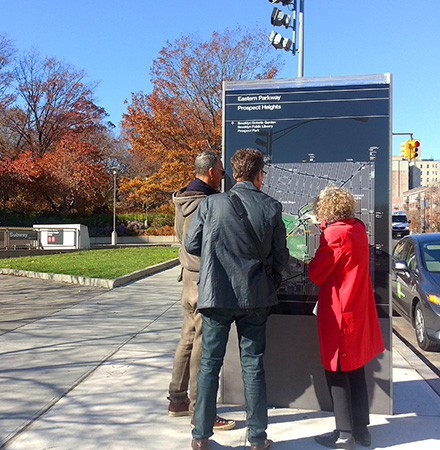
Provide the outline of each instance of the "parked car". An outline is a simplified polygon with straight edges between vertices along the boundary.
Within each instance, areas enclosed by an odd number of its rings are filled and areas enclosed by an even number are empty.
[[[392,211],[392,237],[403,237],[410,234],[409,225],[411,222],[407,217],[405,211]]]
[[[430,233],[426,234],[406,236],[398,242],[393,252],[392,273],[392,299],[394,310],[411,322],[414,328],[418,344],[422,349],[436,351],[440,350],[440,233]]]

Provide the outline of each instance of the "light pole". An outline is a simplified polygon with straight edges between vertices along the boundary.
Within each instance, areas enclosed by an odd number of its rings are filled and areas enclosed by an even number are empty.
[[[283,26],[292,29],[292,40],[285,38],[280,34],[272,30],[269,40],[274,47],[278,49],[283,49],[287,51],[291,51],[293,56],[294,55],[298,54],[298,77],[304,77],[304,0],[268,0],[272,3],[280,3],[288,8],[292,15],[286,14],[277,8],[272,9],[271,24],[275,26]]]
[[[116,221],[116,189],[117,183],[116,185],[118,169],[117,167],[112,167],[111,171],[112,170],[114,178],[114,182],[113,209],[113,229],[111,238],[111,242],[113,246],[117,246],[117,242]]]
[[[145,203],[145,211],[146,215],[144,223],[145,228],[148,228],[148,198],[146,198]],[[149,177],[145,177],[147,183],[148,181]]]
[[[296,14],[298,15],[299,26],[298,47],[298,77],[304,77],[304,0],[299,0],[299,12],[297,8]]]

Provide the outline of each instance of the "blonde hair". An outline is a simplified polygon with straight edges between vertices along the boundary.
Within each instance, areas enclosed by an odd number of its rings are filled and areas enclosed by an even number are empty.
[[[352,193],[345,189],[332,183],[323,189],[313,203],[313,209],[317,219],[321,221],[332,222],[343,219],[353,218],[355,214],[355,210],[357,202]]]

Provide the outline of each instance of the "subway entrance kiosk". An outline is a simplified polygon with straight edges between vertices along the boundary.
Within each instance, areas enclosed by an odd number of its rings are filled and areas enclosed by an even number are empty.
[[[62,250],[85,249],[90,249],[90,244],[89,235],[87,226],[79,224],[65,224],[55,225],[49,224],[51,225],[34,225],[33,228],[39,233],[40,245],[44,250]]]

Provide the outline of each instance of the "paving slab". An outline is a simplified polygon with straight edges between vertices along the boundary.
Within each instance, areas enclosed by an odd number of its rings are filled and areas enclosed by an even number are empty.
[[[175,268],[164,273],[158,278],[144,279],[110,291],[105,290],[101,293],[28,324],[0,336],[0,356],[2,363],[0,374],[0,443],[6,441],[51,407],[68,392],[83,381],[98,367],[122,347],[144,331],[174,305],[179,302],[181,287],[176,280],[179,269]],[[150,341],[149,346],[160,348],[160,343]],[[147,282],[148,290],[142,287]],[[164,282],[169,285],[165,291]]]
[[[45,449],[107,449],[111,450],[134,449],[158,450],[163,448],[176,449],[190,449],[190,434],[189,417],[171,418],[166,413],[167,404],[166,395],[167,384],[172,366],[172,353],[128,351],[121,349],[114,357],[107,361],[84,382],[66,396],[7,447],[12,450]],[[415,410],[390,416],[372,415],[370,428],[375,442],[372,448],[407,449],[438,449],[440,436],[439,415],[424,414],[422,403],[438,402],[427,389],[419,388],[420,401],[411,408],[411,404],[406,402],[405,410]],[[317,450],[321,448],[313,441],[313,436],[334,429],[334,419],[331,413],[326,412],[279,408],[271,408],[269,412],[268,435],[274,441],[273,450]],[[237,426],[234,430],[214,433],[209,450],[230,449],[250,449],[246,439],[245,414],[242,406],[219,405],[219,412],[222,416],[237,420]],[[417,382],[424,383],[414,371],[407,367],[398,376],[403,388],[397,395],[405,397],[405,384]]]
[[[0,335],[30,323],[44,318],[71,305],[76,304],[106,292],[108,289],[91,286],[83,286],[67,284],[50,280],[34,279],[30,278],[18,277],[10,275],[0,275]]]
[[[167,393],[175,348],[179,339],[182,314],[179,300],[181,287],[175,280],[179,269],[175,268],[91,298],[0,337],[1,361],[9,357],[0,369],[0,434],[7,450],[80,449],[138,450],[190,449],[190,417],[171,418],[167,414]],[[404,450],[438,450],[440,446],[440,398],[411,363],[413,354],[396,337],[393,341],[394,415],[371,415],[372,448]],[[279,408],[270,408],[268,435],[274,441],[273,450],[317,450],[321,447],[312,438],[334,428],[334,417],[329,412]],[[214,433],[209,450],[232,449],[250,449],[246,439],[245,413],[242,405],[218,405],[220,415],[238,421],[235,430]],[[6,400],[10,407],[3,407]]]

